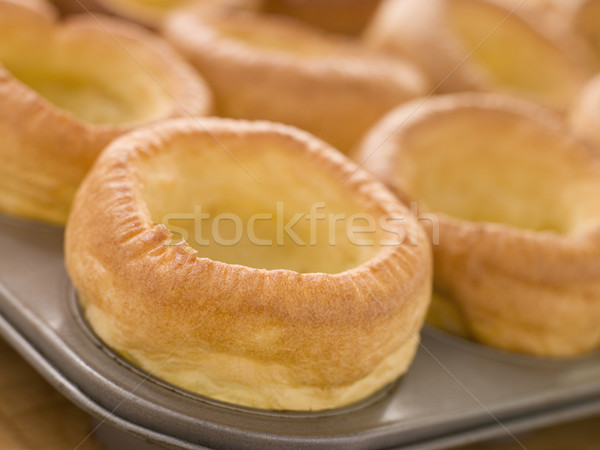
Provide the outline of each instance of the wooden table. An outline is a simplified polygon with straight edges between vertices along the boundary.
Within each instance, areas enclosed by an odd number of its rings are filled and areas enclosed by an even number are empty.
[[[66,450],[70,449],[85,450],[102,450],[94,438],[86,438],[91,430],[91,422],[88,416],[68,401],[33,369],[10,347],[0,339],[0,448],[7,450]]]
[[[490,443],[480,444],[458,448],[453,450],[521,450],[525,449],[530,450],[596,450],[600,449],[600,416],[539,430],[533,431],[516,437],[518,442],[512,439],[503,439]]]
[[[4,450],[103,450],[90,433],[91,429],[91,420],[87,415],[72,404],[50,385],[13,350],[4,341],[0,340],[0,447]],[[518,437],[522,446],[517,442],[506,440],[464,447],[454,450],[519,450],[523,448],[530,450],[593,450],[600,449],[600,416],[597,417],[530,433]]]

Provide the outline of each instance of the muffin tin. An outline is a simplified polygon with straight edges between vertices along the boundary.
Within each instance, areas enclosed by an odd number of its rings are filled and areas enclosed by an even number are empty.
[[[88,327],[77,306],[76,294],[63,267],[62,229],[0,216],[0,334],[64,395],[95,418],[94,432],[114,448],[152,448],[242,448],[246,449],[287,448],[392,448],[427,449],[444,448],[490,438],[513,439],[520,432],[539,426],[600,412],[600,352],[570,360],[548,360],[506,353],[472,343],[427,327],[423,330],[421,346],[412,367],[403,378],[364,402],[341,409],[315,413],[269,412],[228,405],[179,390],[135,368],[103,345]]]

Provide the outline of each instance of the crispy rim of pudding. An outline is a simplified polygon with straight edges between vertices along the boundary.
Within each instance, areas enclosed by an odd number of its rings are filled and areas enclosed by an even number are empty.
[[[208,81],[215,94],[218,114],[225,117],[276,121],[296,126],[318,136],[346,154],[375,121],[391,108],[406,100],[424,94],[427,84],[421,73],[411,64],[398,61],[371,49],[366,49],[354,40],[322,31],[289,17],[262,14],[234,9],[207,10],[200,8],[191,8],[174,13],[165,21],[163,32],[188,58]]]
[[[106,344],[154,375],[180,387],[225,402],[258,408],[280,410],[320,410],[339,407],[365,398],[404,374],[413,359],[430,299],[432,262],[430,242],[409,212],[385,187],[329,146],[305,132],[279,124],[213,118],[200,121],[179,119],[136,131],[113,142],[101,156],[79,190],[66,231],[66,264],[91,326]],[[323,202],[323,214],[370,214],[374,218],[403,216],[404,220],[390,220],[382,237],[404,236],[401,245],[385,245],[387,241],[374,240],[374,246],[348,244],[342,222],[334,222],[334,245],[324,237],[332,222],[318,221],[314,245],[298,245],[288,236],[280,242],[273,223],[262,215],[270,213],[288,222],[297,213],[308,213],[316,202]],[[202,244],[223,231],[223,238],[232,239],[225,229],[198,237],[187,222],[190,233],[186,242],[173,236],[181,230],[162,224],[182,213],[201,215],[235,214],[246,222],[258,216],[254,246],[242,239],[237,245]],[[310,226],[303,222],[291,229],[308,244]]]
[[[590,79],[574,99],[567,116],[568,123],[573,132],[600,149],[600,132],[598,125],[600,122],[600,73]]]
[[[404,200],[418,202],[418,217],[434,240],[434,290],[432,306],[428,320],[444,329],[502,349],[544,356],[561,357],[580,354],[596,349],[600,343],[600,158],[597,151],[569,134],[564,123],[548,110],[534,104],[497,94],[466,93],[445,95],[400,107],[381,120],[366,137],[354,158],[376,175]]]
[[[540,2],[522,2],[499,0],[433,0],[425,2],[414,0],[396,1],[390,0],[383,3],[363,36],[365,41],[372,46],[407,58],[417,63],[434,82],[441,93],[470,90],[499,92],[520,96],[556,110],[564,111],[572,97],[593,72],[591,50],[587,44],[553,8]]]
[[[166,118],[189,115],[205,115],[212,111],[212,94],[203,79],[162,38],[135,25],[102,16],[72,16],[61,22],[50,4],[39,1],[0,0],[0,156],[3,162],[0,168],[0,210],[9,214],[61,224],[65,223],[75,190],[99,152],[114,138],[135,127]]]

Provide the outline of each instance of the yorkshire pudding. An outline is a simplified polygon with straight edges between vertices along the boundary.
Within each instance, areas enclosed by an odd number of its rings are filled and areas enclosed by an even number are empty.
[[[138,130],[112,143],[102,154],[79,190],[66,231],[66,264],[92,328],[109,346],[156,376],[188,390],[227,402],[265,409],[315,410],[339,407],[366,397],[405,373],[417,348],[419,332],[429,303],[431,287],[431,250],[429,241],[407,210],[381,185],[340,154],[312,136],[293,128],[266,122],[247,122],[213,118],[197,122],[181,119]]]
[[[560,111],[564,110],[572,97],[592,72],[589,50],[584,40],[578,37],[566,23],[561,22],[560,17],[540,2],[523,2],[500,0],[388,0],[382,4],[363,38],[373,46],[413,60],[429,75],[442,92],[469,90],[498,91],[524,97]]]
[[[405,200],[417,202],[423,216],[419,215],[434,240],[434,298],[430,319],[437,325],[489,345],[512,351],[555,357],[580,354],[597,348],[600,343],[600,179],[600,155],[588,146],[569,135],[561,121],[541,107],[508,97],[471,93],[442,96],[396,109],[378,123],[366,137],[355,158],[377,175]]]
[[[391,108],[408,99],[425,93],[425,83],[421,75],[413,66],[402,63],[365,49],[350,39],[323,32],[290,18],[264,15],[238,10],[215,10],[210,14],[204,9],[193,8],[174,13],[165,21],[164,33],[189,59],[200,71],[214,91],[219,115],[236,118],[273,120],[302,128],[325,140],[343,152],[347,152],[377,119]]]
[[[74,192],[98,153],[115,137],[136,126],[160,119],[191,114],[201,115],[210,112],[212,101],[211,94],[204,82],[165,41],[141,28],[104,17],[74,16],[63,23],[57,20],[55,12],[48,4],[37,1],[0,0],[0,160],[0,211],[16,215],[58,223],[65,223]]]

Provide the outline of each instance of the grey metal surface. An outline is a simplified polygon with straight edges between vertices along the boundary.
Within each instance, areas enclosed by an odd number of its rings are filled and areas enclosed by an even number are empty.
[[[79,315],[73,291],[63,266],[62,230],[0,216],[0,333],[45,377],[75,403],[96,417],[99,435],[124,432],[140,441],[169,448],[241,448],[245,449],[286,448],[386,448],[437,449],[492,437],[505,436],[531,428],[600,411],[600,353],[565,361],[554,361],[510,354],[490,349],[426,328],[418,354],[408,374],[369,401],[342,410],[319,413],[275,413],[237,407],[188,394],[147,376],[113,354],[95,338]]]

